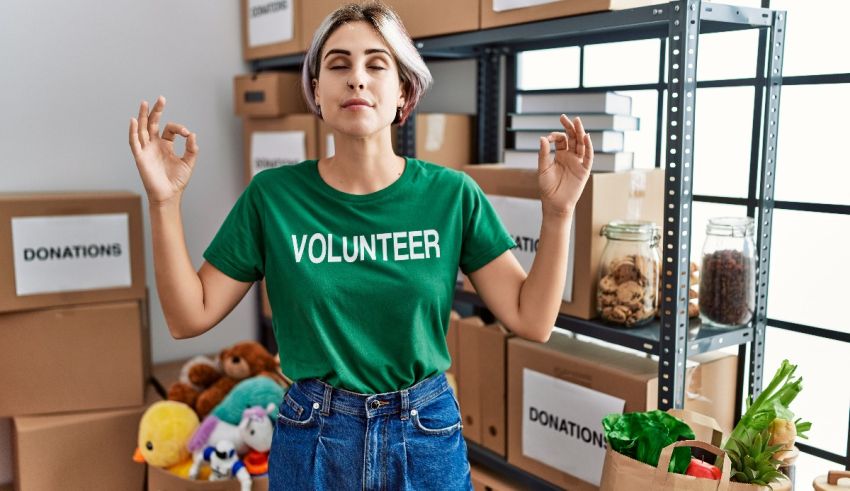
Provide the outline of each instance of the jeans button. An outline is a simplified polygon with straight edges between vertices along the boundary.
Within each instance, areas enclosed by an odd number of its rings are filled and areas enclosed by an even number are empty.
[[[320,404],[316,402],[314,402],[312,407],[315,409],[319,409],[320,408]]]

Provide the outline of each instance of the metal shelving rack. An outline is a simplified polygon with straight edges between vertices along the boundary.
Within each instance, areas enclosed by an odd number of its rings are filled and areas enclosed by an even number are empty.
[[[660,320],[640,329],[613,328],[599,322],[558,315],[557,327],[660,357],[658,404],[660,409],[683,408],[686,359],[691,355],[739,345],[738,396],[737,413],[739,417],[745,376],[748,371],[748,395],[758,395],[762,381],[774,184],[786,12],[761,8],[742,7],[691,0],[678,0],[668,3],[625,10],[583,15],[416,40],[417,48],[426,60],[477,59],[478,162],[500,161],[500,138],[504,133],[502,126],[491,122],[503,121],[514,105],[517,53],[526,50],[656,38],[663,39],[657,84],[622,87],[629,90],[658,89],[658,125],[656,139],[656,166],[665,168],[664,231],[662,246],[662,286]],[[700,34],[753,29],[760,30],[756,77],[744,83],[755,86],[754,121],[747,214],[756,220],[758,257],[755,315],[751,323],[737,330],[719,330],[701,326],[698,320],[689,320],[687,315],[693,187],[694,104],[698,87],[719,85],[698,83],[696,73]],[[253,71],[300,68],[303,54],[253,61]],[[399,152],[415,156],[414,117],[404,126],[399,127]],[[477,295],[457,290],[455,302],[484,309],[484,304]],[[499,463],[484,450],[470,445],[470,458],[491,467]],[[560,92],[585,92],[618,89],[614,87],[577,88]],[[536,487],[545,486],[526,474],[522,479]],[[505,85],[505,108],[500,107],[501,86]],[[727,202],[717,198],[706,197],[697,201]],[[523,472],[510,468],[509,472],[520,477]],[[660,96],[666,92],[666,107]],[[749,369],[744,368],[748,354]]]

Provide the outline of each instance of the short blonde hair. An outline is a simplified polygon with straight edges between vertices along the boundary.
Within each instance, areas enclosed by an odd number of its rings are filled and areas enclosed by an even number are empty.
[[[306,53],[302,68],[302,89],[307,103],[314,114],[321,118],[320,110],[315,103],[312,80],[318,78],[322,51],[326,41],[335,30],[345,23],[363,21],[371,25],[387,44],[396,61],[405,101],[398,123],[403,124],[433,82],[429,69],[416,49],[399,16],[390,8],[379,2],[369,2],[364,4],[351,3],[340,7],[326,17],[315,32],[310,46]]]

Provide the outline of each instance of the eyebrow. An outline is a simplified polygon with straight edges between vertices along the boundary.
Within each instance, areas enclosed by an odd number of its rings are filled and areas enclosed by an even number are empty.
[[[347,56],[351,56],[351,52],[347,50],[341,49],[331,49],[325,55],[325,59],[332,54],[342,54]],[[363,52],[367,55],[377,53],[381,53],[385,54],[389,56],[391,54],[387,50],[376,48],[368,49]]]

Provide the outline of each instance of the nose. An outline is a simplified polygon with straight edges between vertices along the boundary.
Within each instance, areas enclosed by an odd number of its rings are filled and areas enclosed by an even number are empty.
[[[347,82],[348,88],[352,90],[358,87],[361,91],[365,86],[365,72],[364,68],[360,67],[356,67],[351,70],[350,78]]]

